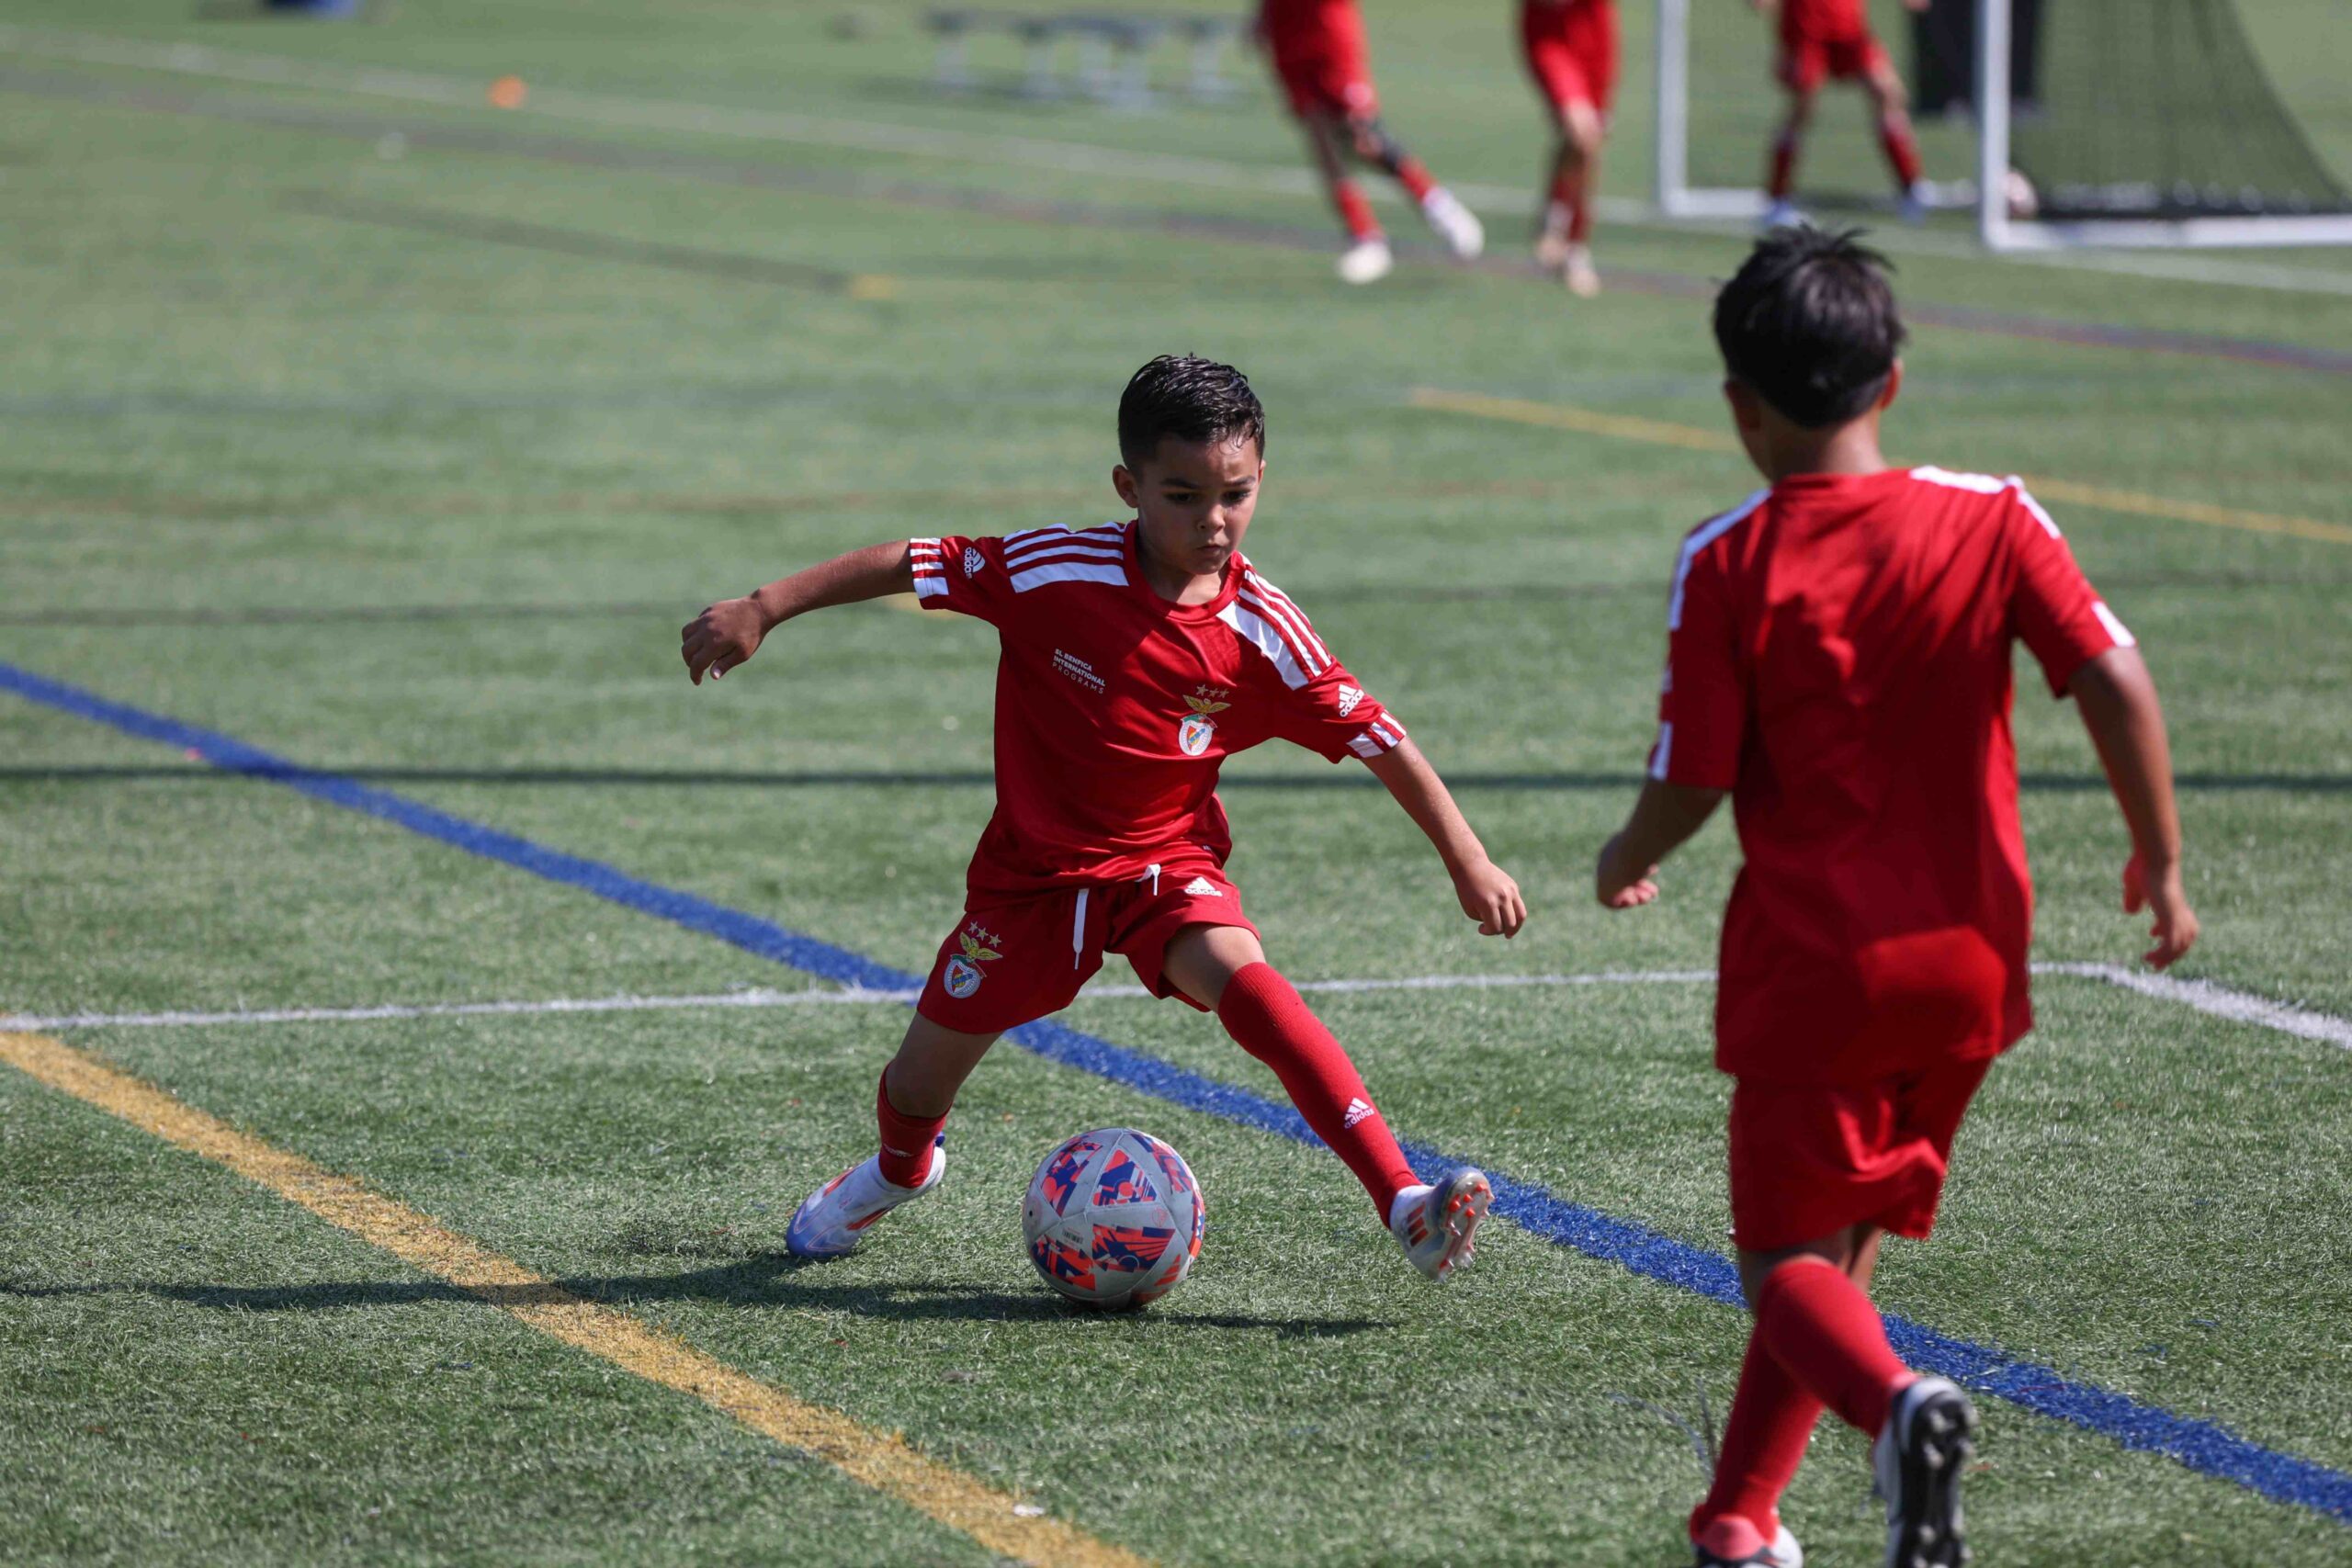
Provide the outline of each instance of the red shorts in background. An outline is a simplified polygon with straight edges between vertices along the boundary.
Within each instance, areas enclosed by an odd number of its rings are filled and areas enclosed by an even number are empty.
[[[1886,58],[1884,50],[1868,31],[1842,38],[1783,37],[1776,72],[1779,81],[1795,92],[1811,93],[1829,80],[1848,81],[1868,77]]]
[[[1295,114],[1302,117],[1320,113],[1353,118],[1372,118],[1378,113],[1361,17],[1353,7],[1317,7],[1309,17],[1295,22],[1269,13],[1265,21],[1265,38],[1273,67]]]
[[[1613,104],[1620,57],[1617,15],[1613,0],[1522,0],[1521,21],[1524,58],[1540,91],[1559,110],[1582,102],[1605,118]]]
[[[942,944],[916,1010],[922,1018],[949,1030],[972,1034],[994,1034],[1061,1010],[1101,967],[1105,952],[1125,955],[1145,987],[1161,998],[1173,996],[1200,1008],[1166,980],[1161,965],[1168,943],[1187,925],[1227,926],[1258,932],[1242,910],[1239,890],[1227,879],[1215,855],[1189,844],[1173,851],[1156,871],[1132,882],[1073,886],[1015,899],[968,906],[962,923]]]
[[[1736,1085],[1730,1109],[1730,1188],[1736,1245],[1747,1251],[1773,1251],[1828,1236],[1857,1224],[1871,1224],[1922,1240],[1932,1229],[1955,1133],[1992,1060],[1977,1057],[1858,1085],[1799,1084],[1742,1077]]]

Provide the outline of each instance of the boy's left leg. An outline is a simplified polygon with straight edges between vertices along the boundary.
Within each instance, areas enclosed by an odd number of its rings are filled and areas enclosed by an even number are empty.
[[[1953,1136],[1987,1063],[1963,1060],[1903,1078],[1849,1089],[1742,1084],[1735,1092],[1732,1122],[1733,1195],[1742,1281],[1754,1313],[1752,1335],[1712,1489],[1690,1521],[1701,1563],[1770,1562],[1779,1528],[1777,1506],[1824,1406],[1872,1438],[1889,1513],[1891,1562],[1955,1562],[1958,1547],[1957,1472],[1975,1419],[1964,1394],[1941,1378],[1922,1378],[1896,1357],[1868,1292],[1885,1224],[1921,1237],[1931,1228]],[[1839,1211],[1873,1215],[1788,1247],[1770,1244]]]
[[[1215,1014],[1238,1043],[1273,1070],[1295,1106],[1318,1137],[1340,1157],[1372,1197],[1378,1213],[1418,1268],[1432,1278],[1442,1278],[1471,1257],[1476,1231],[1491,1201],[1491,1189],[1481,1172],[1464,1167],[1432,1185],[1419,1182],[1345,1051],[1289,982],[1267,961],[1255,931],[1244,927],[1196,924],[1182,927],[1165,942],[1159,971],[1182,994]]]
[[[1454,195],[1437,183],[1425,166],[1396,141],[1375,113],[1351,113],[1345,124],[1349,142],[1357,158],[1387,173],[1411,196],[1434,231],[1457,258],[1475,259],[1484,249],[1484,229],[1478,219]]]
[[[1923,163],[1909,114],[1906,87],[1884,51],[1873,43],[1862,73],[1882,149],[1898,187],[1906,221],[1923,221],[1926,210]]]

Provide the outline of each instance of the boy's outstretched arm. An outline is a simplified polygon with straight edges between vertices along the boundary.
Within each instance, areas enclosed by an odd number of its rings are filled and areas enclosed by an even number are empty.
[[[1668,783],[1655,778],[1647,781],[1624,827],[1603,846],[1596,869],[1596,894],[1600,904],[1611,909],[1629,909],[1655,901],[1660,893],[1655,878],[1664,859],[1699,830],[1723,800],[1725,792]]]
[[[694,683],[699,685],[707,672],[714,681],[752,657],[767,633],[784,622],[811,610],[914,591],[910,549],[907,541],[891,541],[854,551],[766,585],[743,597],[715,603],[682,629],[682,655]]]
[[[1433,843],[1452,877],[1464,912],[1478,923],[1480,934],[1513,937],[1527,920],[1526,906],[1516,882],[1491,861],[1443,783],[1409,738],[1365,764]]]
[[[2181,837],[2175,800],[2167,736],[2154,682],[2136,647],[2116,647],[2082,665],[2067,684],[2097,749],[2131,833],[2134,851],[2122,874],[2125,911],[2152,910],[2154,946],[2143,957],[2154,968],[2165,969],[2188,951],[2199,935],[2199,921],[2186,897],[2181,866]]]

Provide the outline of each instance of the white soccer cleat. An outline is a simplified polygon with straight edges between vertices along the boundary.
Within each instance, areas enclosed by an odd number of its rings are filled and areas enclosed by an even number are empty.
[[[1759,228],[1767,231],[1777,229],[1801,226],[1807,221],[1804,214],[1792,201],[1783,198],[1770,202],[1760,221]]]
[[[1925,223],[1931,207],[1929,187],[1925,180],[1913,182],[1900,196],[1898,206],[1901,220],[1909,225],[1917,226]]]
[[[1435,1186],[1418,1185],[1400,1191],[1393,1204],[1388,1226],[1411,1263],[1429,1278],[1442,1280],[1472,1258],[1476,1231],[1491,1206],[1493,1194],[1488,1179],[1476,1168],[1464,1166],[1450,1172]]]
[[[943,1179],[946,1160],[943,1138],[934,1144],[931,1166],[923,1183],[912,1188],[896,1186],[880,1174],[878,1154],[844,1172],[803,1201],[788,1226],[786,1247],[791,1256],[813,1258],[837,1258],[854,1251],[872,1225],[892,1209],[935,1188]]]
[[[1580,299],[1592,299],[1600,292],[1600,279],[1593,263],[1589,247],[1582,244],[1571,244],[1566,247],[1561,267],[1561,276],[1569,292]]]
[[[1337,274],[1341,280],[1351,285],[1364,285],[1378,281],[1390,274],[1394,265],[1393,254],[1385,239],[1374,238],[1358,242],[1341,254],[1336,264]]]
[[[1693,1542],[1695,1568],[1803,1568],[1804,1559],[1801,1546],[1784,1524],[1779,1527],[1773,1539],[1768,1542],[1747,1522],[1727,1519],[1719,1519],[1708,1533],[1709,1539]]]
[[[1892,1402],[1887,1421],[1873,1448],[1873,1464],[1878,1488],[1886,1503],[1888,1529],[1885,1562],[1889,1568],[1962,1568],[1968,1561],[1960,1494],[1961,1471],[1973,1450],[1973,1438],[1977,1423],[1973,1405],[1962,1390],[1943,1378],[1921,1377],[1900,1391]]]
[[[1441,186],[1431,188],[1420,204],[1425,218],[1456,259],[1474,260],[1482,254],[1485,243],[1484,226],[1474,213],[1448,190]]]
[[[1559,276],[1565,268],[1570,245],[1565,230],[1547,225],[1535,240],[1533,250],[1534,262],[1539,269],[1553,276]]]

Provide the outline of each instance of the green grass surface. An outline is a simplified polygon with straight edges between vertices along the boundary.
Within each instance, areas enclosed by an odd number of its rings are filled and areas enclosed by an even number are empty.
[[[1238,876],[1277,961],[1301,978],[1707,966],[1736,848],[1718,827],[1674,865],[1666,903],[1629,919],[1588,909],[1590,855],[1625,806],[1653,720],[1662,582],[1680,531],[1751,488],[1736,459],[1416,410],[1416,386],[1482,391],[1714,427],[1716,374],[1697,299],[1629,288],[1578,310],[1528,277],[1410,265],[1377,291],[1331,284],[1319,202],[1275,185],[1294,149],[1256,82],[1229,109],[1143,115],[933,96],[914,6],[407,4],[363,27],[194,25],[184,5],[18,3],[6,20],[457,76],[967,133],[952,158],[589,122],[17,55],[0,61],[0,313],[10,340],[0,408],[0,658],[917,969],[957,911],[962,865],[986,814],[992,647],[984,627],[867,606],[790,628],[721,690],[683,683],[674,633],[699,604],[856,543],[1110,516],[1111,408],[1135,363],[1170,347],[1235,358],[1270,403],[1272,470],[1251,550],[1444,768],[1537,917],[1510,946],[1469,936],[1424,845],[1356,769],[1268,750],[1228,770]],[[1405,1273],[1336,1161],[1008,1050],[973,1080],[946,1188],[844,1263],[797,1269],[779,1252],[790,1205],[867,1145],[871,1084],[901,1015],[860,1007],[77,1032],[74,1042],[722,1358],[1167,1562],[1671,1562],[1702,1470],[1680,1429],[1727,1401],[1743,1327],[1733,1312],[1498,1225],[1473,1274],[1440,1292]],[[25,1561],[975,1562],[981,1549],[684,1399],[550,1343],[199,1160],[14,1075],[0,1077],[0,1510]],[[1889,1250],[1888,1307],[2339,1469],[2352,1468],[2352,1057],[2078,979],[2040,987],[2041,1031],[1995,1075],[1967,1130],[1937,1242]],[[803,978],[669,925],[13,698],[0,699],[0,1012],[125,1011],[705,992]],[[2205,940],[2185,973],[2347,1014],[2352,546],[2059,506],[2076,553],[2147,647],[2173,718]],[[1706,1065],[1710,992],[1692,987],[1331,997],[1325,1008],[1401,1130],[1701,1247],[1724,1247],[1722,1083]],[[1900,456],[2346,525],[2340,376],[1923,325],[1890,440]],[[2346,1527],[1993,1402],[1971,1510],[1985,1562],[2339,1562]],[[1032,1163],[1070,1130],[1133,1121],[1175,1142],[1203,1177],[1212,1224],[1195,1278],[1148,1314],[1098,1322],[1055,1308],[1018,1251],[1017,1201]],[[1906,252],[1913,303],[2352,348],[2352,299]],[[1378,7],[1374,48],[1397,125],[1451,176],[1512,185],[1535,160],[1503,6],[1475,28],[1436,3]],[[2026,682],[2018,720],[2044,958],[2124,961],[2140,933],[2111,907],[2124,840],[2072,713]],[[1815,1563],[1874,1562],[1860,1442],[1826,1426],[1788,1508]],[[1090,996],[1072,1024],[1271,1095],[1272,1078],[1187,1010]],[[1242,188],[1008,163],[978,140],[1014,135],[1242,169]],[[1604,231],[1603,265],[1666,279],[1722,276],[1736,238],[1648,229]],[[2327,141],[2326,80],[2279,71]],[[1250,227],[1240,240],[1168,229],[1206,216]]]

